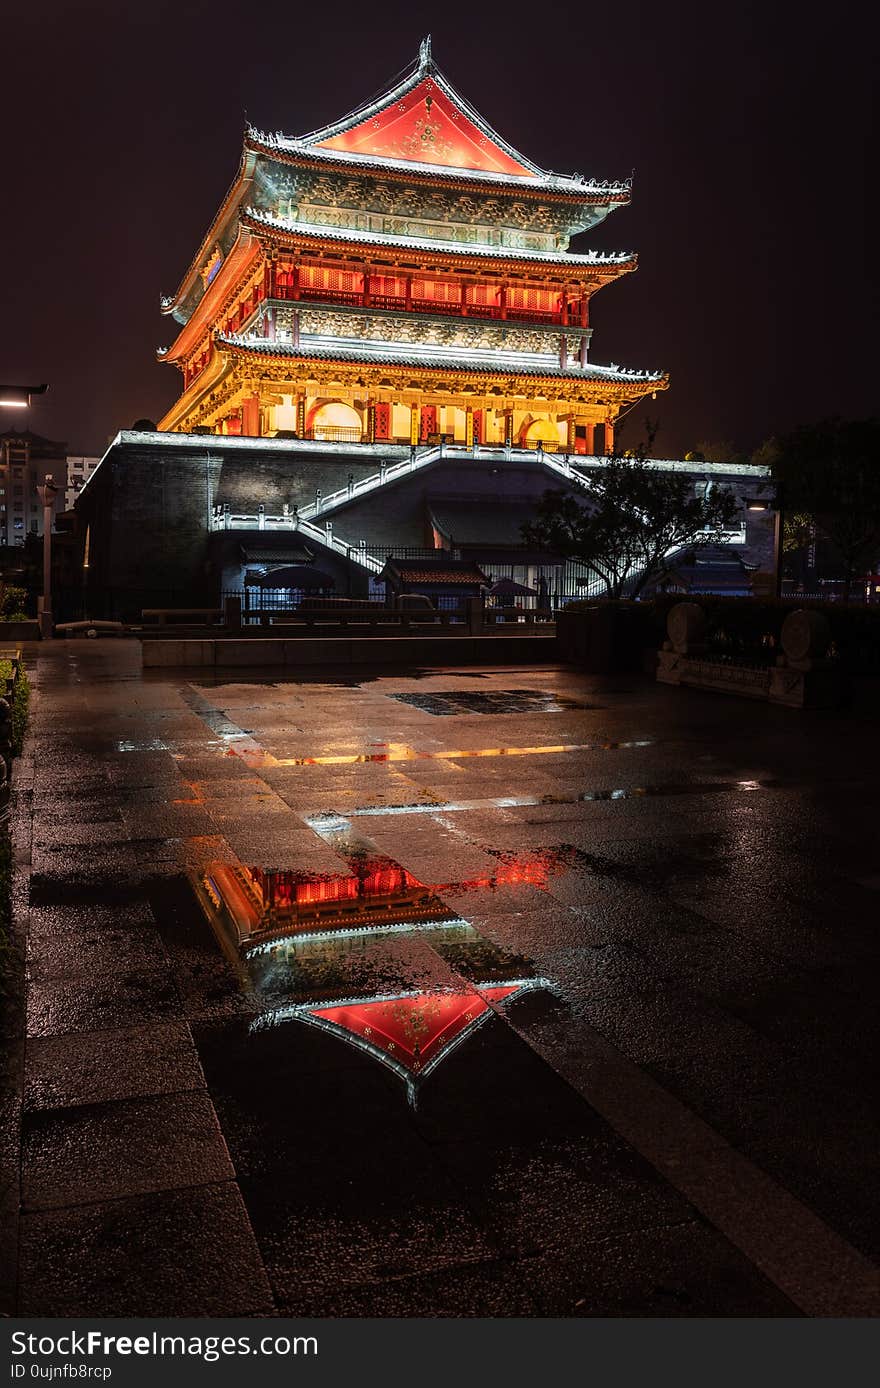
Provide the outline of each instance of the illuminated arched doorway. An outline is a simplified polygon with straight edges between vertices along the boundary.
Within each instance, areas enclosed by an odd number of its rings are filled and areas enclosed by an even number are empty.
[[[318,404],[310,413],[307,427],[311,437],[325,441],[359,443],[362,439],[362,423],[360,414],[350,405],[341,401],[329,401]]]
[[[521,436],[522,446],[533,449],[540,443],[546,452],[557,451],[560,446],[560,433],[558,425],[546,419],[536,419],[524,427]]]

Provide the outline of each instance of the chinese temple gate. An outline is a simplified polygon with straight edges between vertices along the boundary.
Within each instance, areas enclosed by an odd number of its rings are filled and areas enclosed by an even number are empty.
[[[317,440],[344,444],[506,444],[592,455],[611,451],[614,419],[623,408],[669,384],[664,374],[593,364],[590,355],[590,302],[593,292],[637,267],[632,253],[570,252],[569,241],[630,200],[630,184],[548,173],[511,148],[456,91],[435,65],[427,39],[411,72],[381,97],[334,124],[299,138],[247,129],[239,172],[177,292],[162,305],[181,327],[174,344],[159,355],[182,371],[183,393],[159,424],[161,430]]]

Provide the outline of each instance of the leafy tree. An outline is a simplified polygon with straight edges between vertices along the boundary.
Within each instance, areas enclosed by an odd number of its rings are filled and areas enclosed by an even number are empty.
[[[604,583],[608,599],[637,596],[647,583],[669,571],[671,553],[683,547],[719,542],[737,509],[737,501],[730,489],[707,486],[704,495],[695,487],[693,477],[686,473],[660,471],[646,461],[654,436],[650,431],[648,441],[634,456],[613,456],[587,476],[584,502],[574,495],[553,490],[545,492],[533,521],[521,527],[525,542],[590,567]]]
[[[825,537],[834,547],[843,571],[846,599],[850,596],[854,580],[880,559],[880,418],[848,422],[835,417],[815,425],[801,427],[762,446],[754,460],[768,462],[779,487],[786,523],[784,527],[784,550],[794,549],[809,530]]]

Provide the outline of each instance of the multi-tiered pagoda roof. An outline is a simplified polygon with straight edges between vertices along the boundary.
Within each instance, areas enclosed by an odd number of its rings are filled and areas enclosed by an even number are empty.
[[[569,250],[570,239],[630,200],[630,181],[607,182],[545,171],[506,142],[437,69],[426,39],[414,67],[385,93],[338,121],[299,138],[247,129],[239,172],[177,291],[162,306],[182,326],[174,344],[159,355],[183,370],[184,393],[162,422],[166,429],[416,444],[447,438],[463,442],[516,442],[584,452],[604,451],[613,419],[623,406],[668,384],[662,373],[597,366],[590,361],[589,299],[597,289],[637,267],[634,254]]]

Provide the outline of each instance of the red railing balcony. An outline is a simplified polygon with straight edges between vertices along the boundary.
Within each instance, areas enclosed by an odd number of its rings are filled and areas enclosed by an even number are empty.
[[[501,307],[495,305],[466,303],[465,308],[465,312],[466,316],[484,319],[493,319],[500,320],[502,315]]]
[[[406,310],[406,302],[405,297],[400,296],[377,294],[372,294],[370,297],[370,306],[377,308],[389,310]],[[360,296],[362,303],[364,296]]]
[[[333,291],[310,287],[301,287],[300,296],[301,300],[317,301],[355,306],[361,306],[363,302],[363,294],[359,292],[345,291]]]
[[[565,323],[561,310],[555,310],[508,307],[504,313],[499,305],[454,302],[414,298],[408,306],[404,296],[373,293],[369,295],[358,292],[301,287],[297,290],[289,286],[277,286],[272,295],[277,300],[318,302],[329,305],[337,304],[356,307],[366,307],[395,312],[411,312],[449,317],[465,317],[497,321],[506,320],[527,323],[578,327],[571,317]]]
[[[506,314],[508,320],[527,322],[535,322],[561,324],[562,316],[558,310],[551,310],[529,309],[514,307],[508,307]]]

